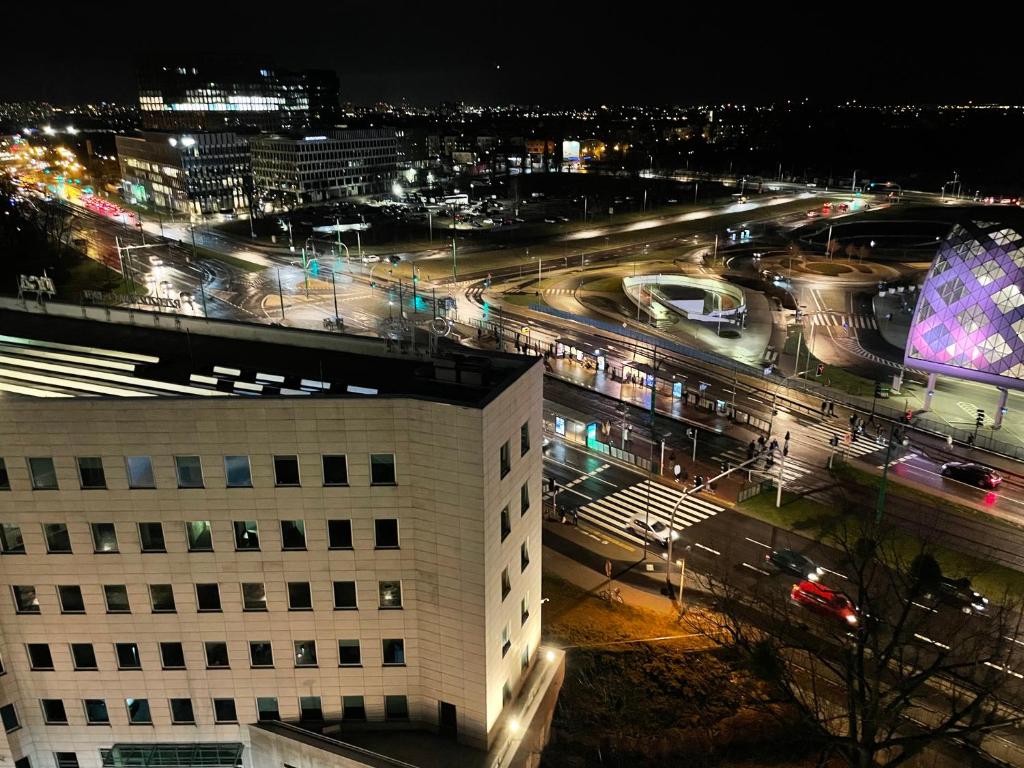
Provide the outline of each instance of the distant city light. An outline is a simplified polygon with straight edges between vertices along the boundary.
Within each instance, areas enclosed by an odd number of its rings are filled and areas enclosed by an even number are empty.
[[[72,125],[68,125],[66,129],[67,132],[72,135],[76,135],[79,133],[79,129],[78,129]]]
[[[181,144],[185,147],[190,147],[194,146],[196,142],[194,138],[190,136],[183,136],[181,139]]]

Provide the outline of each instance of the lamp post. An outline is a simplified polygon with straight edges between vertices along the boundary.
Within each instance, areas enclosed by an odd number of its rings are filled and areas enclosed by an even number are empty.
[[[894,423],[890,428],[890,432],[879,490],[876,508],[875,523],[880,523],[884,510],[884,506],[886,493],[888,472],[892,450],[896,444],[895,436],[898,425]],[[899,441],[900,445],[906,447],[909,443],[909,439],[903,435]]]

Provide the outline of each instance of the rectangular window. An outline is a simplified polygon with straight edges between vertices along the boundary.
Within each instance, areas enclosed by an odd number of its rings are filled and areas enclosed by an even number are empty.
[[[80,671],[96,670],[98,667],[94,649],[92,643],[71,643],[71,653],[74,669]]]
[[[212,536],[212,529],[209,521],[192,521],[185,524],[189,552],[208,551],[213,551]]]
[[[397,519],[374,519],[375,541],[375,547],[379,549],[395,549],[399,548],[399,524]]]
[[[18,525],[9,523],[0,524],[0,551],[4,554],[25,554],[26,552],[21,530]]]
[[[396,609],[402,607],[402,598],[401,581],[392,580],[388,581],[379,581],[379,607],[385,609]]]
[[[501,652],[503,659],[511,647],[511,631],[510,626],[507,622],[502,629],[501,644]]]
[[[284,520],[280,522],[282,545],[282,550],[306,550],[306,543],[304,525],[304,521],[300,520],[290,521]]]
[[[8,704],[0,707],[0,719],[6,732],[11,732],[21,727],[13,704]]]
[[[334,606],[336,610],[350,610],[357,609],[356,582],[352,581],[333,581],[334,601]]]
[[[78,457],[78,466],[81,488],[85,490],[92,489],[102,489],[106,488],[105,475],[103,468],[101,457]]]
[[[507,505],[501,510],[500,517],[500,538],[502,542],[509,536],[511,531],[510,512],[509,508]]]
[[[361,659],[360,644],[358,639],[351,639],[347,640],[338,640],[339,654],[339,666],[349,666],[356,667],[361,665]]]
[[[530,506],[530,502],[529,487],[528,483],[524,483],[521,487],[520,501],[521,511],[521,516],[525,515]]]
[[[229,660],[226,642],[213,641],[204,643],[205,649],[207,669],[229,668]]]
[[[527,592],[521,599],[521,626],[525,624],[529,618],[530,615],[529,610],[529,593]]]
[[[110,613],[130,613],[130,605],[126,585],[104,585],[103,589],[107,612]]]
[[[41,457],[37,458],[27,458],[30,475],[32,488],[35,490],[54,490],[58,489],[58,483],[53,459],[48,457]]]
[[[167,670],[176,669],[185,669],[186,665],[182,643],[178,642],[159,642],[162,668]]]
[[[61,553],[72,553],[72,549],[68,530],[66,524],[44,524],[43,529],[48,553],[52,554]]]
[[[371,485],[396,485],[396,480],[395,459],[394,454],[370,454],[370,463]]]
[[[293,455],[275,455],[273,459],[275,475],[275,485],[279,487],[284,487],[299,486],[300,482],[299,465],[297,456]]]
[[[322,455],[323,483],[326,486],[344,486],[348,484],[347,459],[345,455]]]
[[[521,664],[521,671],[526,670],[529,665],[529,647],[525,646],[522,651],[520,660]]]
[[[353,549],[353,542],[351,520],[328,520],[329,549]]]
[[[384,666],[405,666],[404,639],[382,639],[382,654]]]
[[[359,695],[342,696],[342,716],[344,720],[366,721],[366,714],[363,696]]]
[[[194,488],[204,488],[201,460],[199,456],[175,456],[175,461],[178,486],[181,489]]]
[[[520,442],[521,456],[525,456],[530,448],[530,442],[529,423],[528,422],[521,424],[520,435]]]
[[[54,752],[56,768],[79,768],[79,764],[76,752]]]
[[[523,541],[520,548],[521,572],[525,571],[530,562],[530,560],[527,541]]]
[[[198,612],[218,612],[222,610],[218,583],[208,583],[195,585]]]
[[[8,472],[6,466],[5,460],[0,457],[0,490],[11,490]]]
[[[501,576],[501,586],[502,600],[504,600],[509,594],[511,590],[511,584],[509,574],[509,570],[507,567],[503,569]]]
[[[142,667],[138,647],[136,643],[115,643],[115,651],[119,670],[140,670]]]
[[[172,585],[168,584],[153,584],[149,586],[152,608],[153,613],[172,613],[176,612],[176,608]]]
[[[406,695],[385,695],[385,718],[389,721],[405,721],[409,719],[409,715],[407,699]]]
[[[503,685],[502,690],[502,697],[503,707],[510,703],[512,699],[512,695],[510,683],[506,680]]]
[[[294,641],[295,663],[295,667],[312,667],[317,666],[317,661],[316,644],[314,640],[308,640],[306,641]]]
[[[321,700],[319,696],[304,696],[299,699],[300,709],[300,721],[323,721],[323,714]]]
[[[193,707],[191,699],[187,698],[172,698],[169,701],[172,724],[194,724],[195,720]]]
[[[35,588],[34,586],[22,585],[13,585],[12,590],[15,602],[16,612],[20,614],[40,614],[40,608]]]
[[[243,605],[243,611],[267,611],[267,601],[265,587],[264,583],[242,583]]]
[[[42,699],[40,700],[44,718],[44,722],[49,725],[67,725],[68,723],[66,711],[62,699]]]
[[[237,715],[235,702],[233,698],[214,698],[213,703],[214,715],[216,723],[237,723]]]
[[[257,697],[257,712],[259,721],[266,721],[281,720],[277,697]]]
[[[125,702],[128,714],[129,723],[132,725],[151,725],[152,721],[149,704],[147,699],[142,699],[126,698]]]
[[[309,582],[290,582],[287,584],[288,596],[288,604],[289,610],[312,610],[311,588]]]
[[[94,547],[94,552],[98,554],[117,553],[119,551],[115,527],[113,523],[93,523],[90,525]]]
[[[83,701],[87,723],[90,725],[106,725],[110,724],[109,714],[106,703],[104,699],[86,699]]]
[[[233,526],[235,542],[235,549],[238,551],[254,551],[260,549],[260,543],[258,529],[258,523],[255,521],[234,521]]]
[[[138,523],[141,551],[145,553],[151,553],[166,552],[166,548],[162,524],[158,522]]]
[[[270,668],[274,666],[273,657],[272,645],[270,641],[250,641],[250,651],[251,667]]]
[[[155,482],[151,459],[149,456],[130,456],[126,458],[126,468],[129,488],[134,489],[150,489],[155,488]]]
[[[510,472],[510,449],[509,442],[507,441],[500,446],[500,477],[503,478]]]
[[[30,664],[30,668],[34,671],[52,671],[54,667],[49,645],[45,643],[28,643],[26,647]]]
[[[250,461],[248,455],[236,455],[234,456],[225,456],[224,460],[226,483],[227,488],[252,487],[252,481]]]

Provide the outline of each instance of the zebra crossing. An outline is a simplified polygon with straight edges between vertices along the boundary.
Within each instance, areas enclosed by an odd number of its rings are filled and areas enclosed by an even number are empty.
[[[563,295],[569,295],[573,293],[575,289],[571,288],[547,288],[542,291],[546,294]]]
[[[810,320],[813,325],[824,326],[835,326],[848,328],[877,329],[877,324],[875,318],[869,315],[852,315],[840,313],[823,313],[810,315]]]
[[[650,501],[650,523],[658,521],[667,526],[672,516],[672,511],[681,498],[676,514],[674,528],[677,532],[708,519],[725,509],[695,494],[684,496],[680,491],[649,481],[643,481],[581,506],[578,510],[580,516],[586,520],[634,543],[643,544],[643,539],[629,529],[632,519],[647,514],[648,497]]]

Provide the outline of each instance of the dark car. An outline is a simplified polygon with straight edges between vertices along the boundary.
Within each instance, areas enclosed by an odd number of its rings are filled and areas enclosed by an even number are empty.
[[[765,555],[766,562],[780,571],[788,573],[813,582],[817,582],[824,571],[819,567],[807,556],[794,550],[786,548],[772,551]]]
[[[970,580],[966,578],[954,579],[944,577],[940,580],[935,592],[929,596],[937,598],[944,603],[959,608],[966,613],[983,613],[987,610],[989,599],[972,588]]]
[[[996,488],[1004,479],[992,469],[979,464],[967,462],[949,462],[942,465],[941,472],[942,476],[982,488],[991,489]]]

